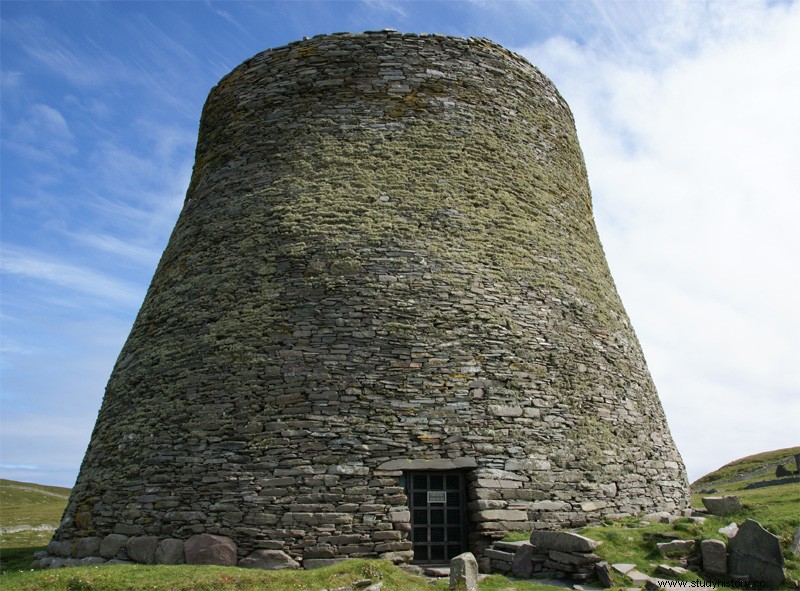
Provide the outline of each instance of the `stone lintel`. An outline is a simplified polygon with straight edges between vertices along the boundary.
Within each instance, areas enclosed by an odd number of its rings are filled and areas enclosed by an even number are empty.
[[[454,470],[461,469],[476,468],[477,464],[476,459],[469,457],[461,457],[453,459],[421,459],[417,460],[407,459],[401,459],[391,460],[378,466],[377,470],[427,471]]]

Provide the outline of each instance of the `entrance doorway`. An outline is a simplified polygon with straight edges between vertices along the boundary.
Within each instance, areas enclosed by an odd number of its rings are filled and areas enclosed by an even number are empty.
[[[467,516],[464,471],[445,471],[443,472],[410,472],[406,474],[406,490],[411,514],[412,536],[414,562],[423,563],[444,563],[466,550],[467,530]]]

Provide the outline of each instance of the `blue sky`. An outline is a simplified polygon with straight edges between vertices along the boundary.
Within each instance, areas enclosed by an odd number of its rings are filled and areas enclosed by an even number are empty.
[[[525,56],[555,82],[573,109],[590,176],[599,231],[616,283],[641,341],[675,437],[692,479],[742,455],[800,444],[800,316],[797,308],[800,201],[800,6],[799,2],[537,1],[400,2],[368,0],[344,2],[0,2],[0,139],[1,247],[0,474],[3,478],[72,486],[88,442],[105,385],[181,207],[191,171],[200,111],[208,92],[226,72],[261,50],[320,33],[382,29],[487,37]]]

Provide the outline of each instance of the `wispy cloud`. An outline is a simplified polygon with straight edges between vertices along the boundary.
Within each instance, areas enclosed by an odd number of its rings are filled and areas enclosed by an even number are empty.
[[[624,302],[638,331],[680,448],[691,450],[690,465],[694,478],[715,467],[713,457],[730,458],[792,444],[797,398],[800,382],[793,360],[800,357],[800,314],[785,294],[800,291],[800,277],[786,270],[795,267],[800,237],[791,225],[800,215],[800,203],[793,197],[800,182],[800,170],[789,161],[800,153],[800,45],[800,4],[661,3],[662,18],[640,21],[648,26],[634,31],[644,46],[630,45],[632,22],[607,14],[606,36],[618,21],[612,46],[625,51],[610,51],[608,42],[580,44],[556,38],[521,51],[552,77],[574,110],[592,185],[599,230]],[[715,433],[733,429],[748,436],[701,449],[695,445],[697,416]],[[632,5],[596,3],[599,13]],[[750,403],[757,391],[759,405]]]
[[[127,306],[137,306],[143,296],[140,287],[85,267],[63,262],[4,243],[1,248],[0,269],[3,273],[24,278],[38,282],[53,284],[69,290],[82,293],[96,299]]]

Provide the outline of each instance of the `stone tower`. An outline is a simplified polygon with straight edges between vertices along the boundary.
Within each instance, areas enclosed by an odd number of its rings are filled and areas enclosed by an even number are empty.
[[[385,557],[398,561],[442,561],[468,548],[477,553],[510,530],[577,526],[605,516],[685,508],[686,475],[641,351],[612,281],[596,231],[586,171],[569,108],[550,81],[524,59],[487,40],[380,32],[319,36],[260,53],[230,72],[211,92],[202,114],[193,175],[179,219],[109,382],[87,453],[51,553],[167,562],[183,560],[181,544],[204,533],[220,537],[241,560],[257,550],[279,550],[308,566],[347,556]]]

